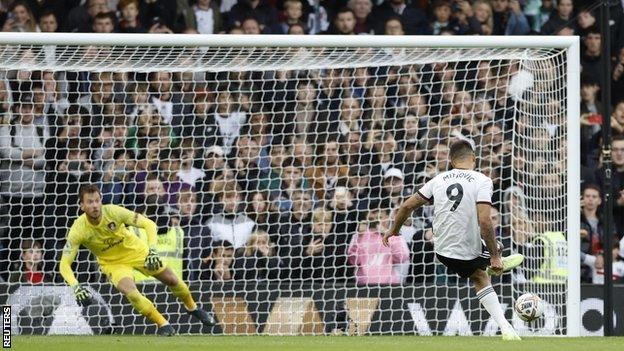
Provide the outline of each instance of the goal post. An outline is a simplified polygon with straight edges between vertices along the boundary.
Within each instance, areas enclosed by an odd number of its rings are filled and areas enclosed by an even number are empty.
[[[564,280],[536,281],[539,274],[551,274],[543,257],[536,257],[522,270],[493,281],[510,320],[513,300],[526,290],[541,295],[552,308],[538,324],[525,326],[524,334],[580,336],[580,56],[578,36],[329,36],[30,33],[0,33],[0,77],[8,111],[2,110],[0,162],[1,224],[7,228],[5,257],[0,255],[0,277],[25,279],[19,270],[25,239],[40,241],[48,253],[43,257],[47,285],[62,290],[55,268],[71,221],[79,215],[75,195],[78,183],[97,182],[106,200],[166,221],[159,233],[162,255],[172,267],[178,267],[201,303],[214,310],[221,325],[203,333],[262,334],[316,334],[340,331],[353,334],[490,335],[497,333],[465,281],[448,274],[432,255],[435,239],[429,235],[431,207],[415,214],[402,230],[401,241],[391,252],[368,251],[400,202],[434,174],[445,169],[449,141],[468,138],[476,147],[479,169],[497,180],[495,207],[501,211],[500,237],[510,251],[528,250],[524,245],[546,232],[563,232],[567,242]],[[149,333],[149,323],[138,317],[118,298],[93,263],[78,265],[79,278],[101,295],[102,319],[120,317],[116,324],[126,333]],[[186,334],[201,331],[183,314],[169,291],[141,277],[141,287]],[[28,129],[18,120],[32,104],[35,130],[19,146],[14,133]],[[26,309],[25,295],[42,293],[39,286],[7,297],[14,304]],[[12,148],[41,148],[24,162]],[[72,333],[72,316],[57,316],[65,328],[53,331]],[[228,249],[225,240],[235,249],[230,260],[221,261]],[[230,214],[226,198],[232,194],[235,205]],[[198,215],[181,221],[189,207]],[[71,307],[71,299],[63,298],[60,306]],[[165,191],[162,199],[148,191]]]

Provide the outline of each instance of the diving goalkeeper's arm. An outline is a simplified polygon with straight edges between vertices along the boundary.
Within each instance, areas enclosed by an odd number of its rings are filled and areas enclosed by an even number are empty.
[[[92,296],[90,292],[79,284],[71,267],[77,255],[79,247],[79,243],[71,243],[70,238],[68,234],[68,239],[63,251],[60,263],[60,271],[61,275],[69,286],[73,289],[77,303],[81,306],[89,306],[92,302]]]

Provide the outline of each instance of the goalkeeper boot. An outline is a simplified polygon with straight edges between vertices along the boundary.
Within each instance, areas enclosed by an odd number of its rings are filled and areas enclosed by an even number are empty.
[[[167,324],[162,326],[157,329],[157,334],[160,336],[164,336],[168,337],[170,336],[174,336],[176,333],[174,329],[170,324]]]
[[[505,341],[520,341],[521,339],[517,333],[513,328],[512,328],[502,331],[502,339]]]
[[[513,254],[502,258],[503,266],[503,272],[506,272],[511,270],[521,265],[524,259],[524,255],[520,254]],[[490,275],[496,275],[494,271],[488,266],[486,270],[487,274]]]
[[[216,320],[214,316],[211,312],[207,312],[197,307],[195,310],[191,311],[187,311],[190,315],[198,319],[206,326],[210,327],[215,325],[216,324]]]

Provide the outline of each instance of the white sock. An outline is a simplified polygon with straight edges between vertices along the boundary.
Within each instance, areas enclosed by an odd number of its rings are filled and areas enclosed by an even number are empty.
[[[490,285],[477,292],[477,296],[480,302],[483,306],[494,319],[500,327],[501,331],[505,331],[513,328],[512,327],[505,317],[496,293],[491,285]]]

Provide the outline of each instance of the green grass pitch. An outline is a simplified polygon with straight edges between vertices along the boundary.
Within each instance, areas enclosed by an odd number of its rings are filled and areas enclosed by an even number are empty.
[[[395,351],[409,350],[414,351],[462,351],[467,350],[484,351],[488,350],[505,351],[577,351],[595,351],[624,350],[624,337],[612,338],[563,338],[559,337],[537,338],[527,338],[518,342],[504,342],[498,337],[430,337],[408,336],[372,336],[356,337],[338,336],[318,337],[290,336],[286,337],[270,336],[180,336],[165,338],[154,336],[13,336],[13,350],[79,351],[114,351],[121,350],[144,351],[204,350],[226,351],[230,350],[239,351],[264,350],[268,351],[291,350],[345,351],[349,350],[366,351],[372,350]]]

